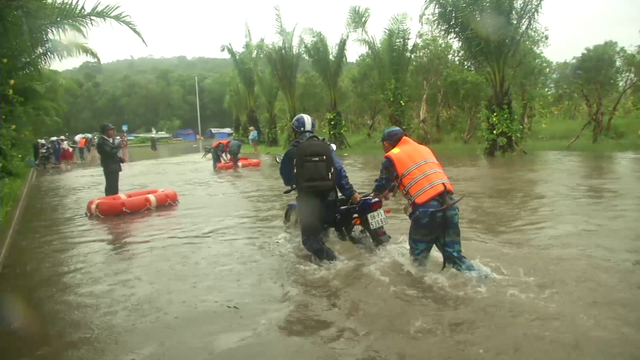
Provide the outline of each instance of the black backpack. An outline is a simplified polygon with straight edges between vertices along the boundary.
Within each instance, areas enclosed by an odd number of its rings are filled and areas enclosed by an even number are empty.
[[[315,135],[313,135],[308,138],[298,143],[296,147],[294,165],[294,175],[296,187],[298,192],[316,193],[327,193],[335,189],[335,167],[332,149],[329,143]]]

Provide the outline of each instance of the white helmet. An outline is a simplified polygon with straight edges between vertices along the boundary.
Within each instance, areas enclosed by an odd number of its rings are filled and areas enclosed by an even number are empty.
[[[51,141],[49,142],[56,141],[59,139],[57,137],[52,137],[48,140]]]

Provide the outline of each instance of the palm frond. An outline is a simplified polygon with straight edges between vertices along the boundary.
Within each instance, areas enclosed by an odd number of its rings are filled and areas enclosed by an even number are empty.
[[[104,5],[97,1],[92,8],[87,10],[85,6],[85,2],[75,1],[51,0],[49,9],[48,20],[42,23],[41,27],[47,31],[51,37],[62,37],[70,32],[74,32],[86,38],[88,30],[103,24],[114,22],[129,29],[146,45],[147,44],[136,24],[131,20],[130,16],[124,13],[119,5]]]

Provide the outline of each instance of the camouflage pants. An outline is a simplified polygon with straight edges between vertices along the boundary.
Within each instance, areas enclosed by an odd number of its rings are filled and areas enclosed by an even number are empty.
[[[450,266],[459,271],[472,271],[476,269],[462,254],[460,229],[458,221],[459,219],[459,208],[455,205],[443,211],[432,211],[442,206],[438,200],[432,200],[424,204],[416,205],[410,215],[411,223],[409,235],[410,254],[412,258],[417,265],[424,265],[434,244],[443,255],[444,266]]]

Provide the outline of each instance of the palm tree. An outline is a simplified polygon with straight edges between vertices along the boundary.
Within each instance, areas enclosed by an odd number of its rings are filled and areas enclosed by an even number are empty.
[[[85,39],[89,30],[101,24],[113,22],[128,28],[146,44],[140,32],[129,16],[122,12],[119,5],[102,5],[99,1],[89,10],[81,1],[39,0],[27,0],[23,1],[6,2],[0,6],[0,16],[3,20],[0,26],[1,60],[8,66],[3,66],[3,76],[7,67],[18,74],[26,72],[35,71],[48,66],[54,60],[63,60],[70,57],[83,56],[99,61],[99,55],[84,43],[75,41],[71,42],[64,42],[59,39],[72,34]]]
[[[257,79],[258,85],[257,89],[264,101],[267,116],[266,137],[266,142],[267,146],[277,146],[279,143],[277,130],[276,107],[277,100],[279,96],[280,90],[278,83],[272,71],[263,69],[258,74]]]
[[[345,127],[342,115],[338,110],[337,99],[339,87],[339,83],[346,61],[346,48],[348,40],[348,35],[343,35],[333,51],[330,48],[326,37],[323,33],[313,30],[309,30],[308,33],[310,40],[304,43],[304,51],[307,57],[310,61],[313,69],[318,74],[328,90],[330,103],[329,106],[329,111],[326,115],[329,125],[328,129],[329,135],[329,140],[339,148],[348,147],[348,143],[344,134]]]
[[[265,49],[265,55],[270,68],[274,75],[279,87],[286,99],[287,110],[290,122],[297,114],[297,110],[296,97],[298,69],[302,58],[301,46],[294,44],[296,26],[290,31],[286,29],[283,22],[279,6],[275,6],[276,14],[276,22],[275,26],[276,32],[279,37],[278,41]],[[292,140],[290,131],[288,134],[288,140]]]
[[[119,5],[103,5],[99,2],[89,9],[79,1],[43,0],[17,0],[15,1],[3,1],[0,6],[0,79],[4,79],[0,83],[0,111],[3,115],[0,140],[0,150],[2,161],[1,177],[11,176],[12,170],[4,165],[19,162],[14,160],[20,151],[12,140],[24,134],[29,137],[28,121],[40,118],[40,121],[49,121],[45,111],[39,108],[37,100],[24,98],[22,92],[42,81],[40,70],[49,66],[52,61],[77,56],[87,56],[99,62],[99,56],[95,51],[82,42],[64,42],[60,40],[63,36],[75,35],[85,39],[89,30],[103,23],[115,23],[127,27],[146,44],[140,32],[129,16],[122,12]],[[23,125],[19,127],[5,125],[19,123]],[[49,120],[59,122],[58,118]]]
[[[406,13],[393,15],[384,31],[382,39],[378,42],[374,36],[370,35],[367,28],[370,15],[370,9],[357,6],[351,6],[347,26],[350,32],[357,35],[355,41],[359,44],[366,47],[369,52],[378,76],[384,87],[384,97],[387,104],[389,122],[393,125],[402,127],[405,122],[406,113],[407,89],[408,75],[416,45],[411,43],[411,30],[408,25],[409,18]]]
[[[426,0],[420,18],[428,17],[434,27],[447,37],[454,39],[469,63],[476,64],[477,70],[483,71],[492,93],[487,102],[488,115],[486,119],[486,139],[485,154],[492,157],[498,152],[513,152],[518,146],[518,142],[522,132],[519,122],[513,111],[511,88],[509,73],[514,64],[524,39],[539,28],[537,21],[543,0]]]
[[[232,60],[234,68],[239,80],[243,87],[246,98],[246,111],[247,125],[255,127],[260,133],[260,127],[259,120],[256,109],[256,98],[255,94],[256,88],[256,74],[258,67],[258,53],[255,44],[253,43],[251,33],[248,24],[245,24],[245,41],[242,52],[236,52],[233,48],[231,44],[221,46],[221,52],[227,52]]]
[[[248,96],[246,96],[244,87],[241,86],[238,78],[235,73],[229,80],[229,85],[227,89],[227,93],[225,100],[224,107],[232,111],[233,117],[233,123],[234,133],[238,134],[242,134],[242,126],[241,115],[246,113]]]

